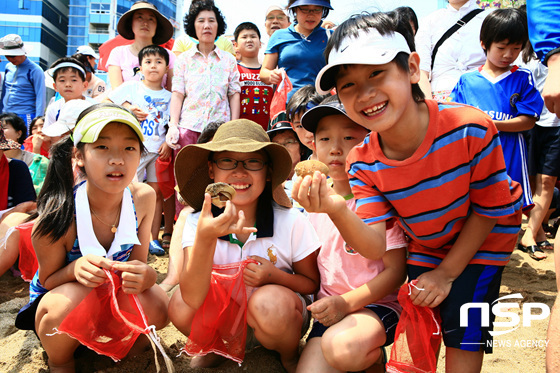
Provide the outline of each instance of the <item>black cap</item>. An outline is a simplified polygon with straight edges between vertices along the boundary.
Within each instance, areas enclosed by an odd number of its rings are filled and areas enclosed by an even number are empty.
[[[301,123],[304,128],[308,131],[315,133],[319,122],[322,118],[332,115],[341,115],[348,116],[343,106],[340,102],[337,96],[330,96],[324,100],[318,105],[305,112],[301,119]]]

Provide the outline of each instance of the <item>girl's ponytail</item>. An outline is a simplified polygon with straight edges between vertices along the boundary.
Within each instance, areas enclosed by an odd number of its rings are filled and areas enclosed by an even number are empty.
[[[74,151],[74,145],[70,136],[61,140],[52,146],[51,151],[51,159],[49,163],[44,183],[37,200],[37,211],[39,215],[33,234],[33,237],[50,236],[52,242],[59,240],[67,233],[74,219],[74,198],[73,194],[74,178],[72,166],[72,158]]]

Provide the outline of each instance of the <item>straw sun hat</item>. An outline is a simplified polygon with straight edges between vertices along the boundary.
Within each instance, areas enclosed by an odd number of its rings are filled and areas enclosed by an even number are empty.
[[[126,39],[131,40],[135,39],[135,36],[132,30],[132,17],[137,10],[146,9],[152,11],[156,17],[157,21],[157,26],[155,34],[153,38],[153,43],[159,45],[166,43],[173,35],[173,26],[169,20],[157,10],[156,6],[146,1],[137,1],[127,12],[122,15],[117,24],[117,30],[119,34]]]
[[[175,161],[175,175],[179,192],[183,199],[196,210],[201,210],[207,185],[213,182],[209,175],[208,161],[211,153],[225,151],[247,153],[263,150],[268,154],[272,170],[271,183],[274,201],[282,206],[292,208],[291,203],[282,186],[290,172],[292,163],[290,155],[284,146],[271,142],[268,136],[261,126],[251,120],[239,119],[225,123],[218,128],[212,141],[208,143],[187,145],[179,153]]]

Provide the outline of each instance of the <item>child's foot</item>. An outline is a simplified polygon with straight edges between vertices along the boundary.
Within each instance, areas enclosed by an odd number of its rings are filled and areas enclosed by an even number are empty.
[[[170,233],[163,233],[162,236],[161,242],[161,246],[164,250],[168,250],[170,248],[170,244],[172,236],[172,234]],[[166,238],[167,237],[169,238]]]
[[[165,254],[165,250],[161,247],[158,240],[154,240],[150,242],[149,247],[149,253],[153,255],[160,256],[164,255]]]
[[[209,355],[201,356],[197,356],[192,359],[190,363],[190,368],[211,368],[216,367],[223,363],[226,359],[225,357],[212,353],[207,354]]]

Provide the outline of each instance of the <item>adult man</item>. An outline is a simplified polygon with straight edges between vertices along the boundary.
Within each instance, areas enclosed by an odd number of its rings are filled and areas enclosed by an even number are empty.
[[[261,64],[264,59],[264,52],[266,48],[269,37],[277,30],[287,28],[291,23],[288,15],[285,9],[277,5],[272,5],[266,10],[265,21],[265,27],[267,35],[263,35],[261,42],[262,46],[259,52],[259,61]]]
[[[0,112],[13,112],[24,119],[28,127],[33,118],[44,115],[46,95],[45,82],[43,70],[36,64],[27,58],[27,50],[20,36],[15,34],[9,34],[0,39],[0,55],[5,55],[9,62],[6,66],[2,88],[2,94],[0,100]]]

